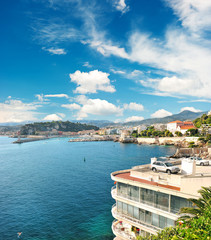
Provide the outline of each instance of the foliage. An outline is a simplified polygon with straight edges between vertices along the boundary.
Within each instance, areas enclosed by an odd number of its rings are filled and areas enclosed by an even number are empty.
[[[194,141],[190,141],[192,142],[189,142],[189,146],[188,147],[190,148],[194,148],[199,146],[197,145],[196,145]]]
[[[179,131],[177,131],[175,132],[176,136],[181,137],[183,134]]]
[[[200,128],[202,124],[206,124],[211,125],[211,115],[203,114],[200,118],[196,118],[193,122],[195,126],[195,127]]]
[[[186,135],[189,136],[198,136],[198,129],[192,128],[190,130],[189,128],[186,132]]]
[[[84,130],[92,130],[92,129],[96,130],[100,129],[97,127],[92,125],[88,125],[79,123],[73,123],[69,121],[64,122],[62,121],[54,121],[50,122],[36,122],[31,124],[27,124],[21,127],[21,133],[22,135],[26,135],[30,134],[32,135],[37,134],[38,131],[51,131],[54,129],[58,130],[56,131],[61,131],[68,132],[68,131],[72,132],[76,132]]]
[[[181,208],[180,213],[186,214],[178,220],[176,227],[169,227],[164,229],[156,235],[148,237],[137,237],[138,240],[183,240],[181,239],[190,240],[195,239],[206,240],[210,240],[211,238],[211,187],[203,187],[198,191],[202,196],[198,199],[188,199],[193,203],[194,207],[190,208]]]
[[[163,131],[155,130],[154,126],[148,126],[146,130],[142,130],[138,136],[139,137],[165,137],[165,136],[169,137],[173,137],[173,134],[168,130]]]

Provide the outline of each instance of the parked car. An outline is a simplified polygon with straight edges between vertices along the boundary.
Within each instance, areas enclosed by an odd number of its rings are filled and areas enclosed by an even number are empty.
[[[180,168],[176,166],[175,167],[172,163],[165,161],[166,162],[160,161],[155,161],[155,162],[151,164],[151,167],[152,171],[156,172],[159,171],[165,172],[168,173],[178,173],[180,170]]]
[[[205,160],[199,157],[190,157],[191,160],[195,160],[196,161],[196,165],[198,165],[202,166],[209,165],[209,161],[207,160]]]

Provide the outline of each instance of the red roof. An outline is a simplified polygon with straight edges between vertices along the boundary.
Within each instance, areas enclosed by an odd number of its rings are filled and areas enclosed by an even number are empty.
[[[133,177],[130,176],[130,172],[125,172],[123,173],[119,173],[114,176],[116,177],[126,179],[142,183],[152,185],[161,187],[170,189],[178,191],[180,191],[180,188],[175,186],[161,184],[156,182],[150,181],[143,179],[141,179]]]
[[[183,125],[185,126],[180,126],[180,129],[191,129],[196,127],[193,125]]]
[[[182,121],[176,120],[177,121],[168,122],[171,123],[184,123]]]

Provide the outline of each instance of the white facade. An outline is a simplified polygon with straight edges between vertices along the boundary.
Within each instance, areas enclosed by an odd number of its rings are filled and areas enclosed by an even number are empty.
[[[198,190],[203,186],[211,186],[211,169],[209,168],[196,166],[185,161],[182,166],[183,172],[180,174],[168,174],[159,172],[155,173],[151,171],[150,164],[135,167],[131,169],[115,172],[111,174],[111,178],[117,183],[112,189],[112,197],[116,200],[116,204],[112,208],[112,215],[116,220],[113,222],[112,227],[114,234],[120,239],[128,240],[133,239],[135,240],[137,235],[140,235],[144,237],[156,233],[165,227],[173,225],[179,216],[177,213],[181,207],[191,206],[191,203],[186,199],[191,198],[198,198],[199,196]]]

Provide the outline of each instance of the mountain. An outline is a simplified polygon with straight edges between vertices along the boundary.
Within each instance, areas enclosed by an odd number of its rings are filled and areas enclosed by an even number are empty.
[[[176,114],[162,118],[153,118],[147,119],[140,121],[136,122],[132,122],[124,123],[124,125],[131,125],[131,126],[144,124],[149,125],[155,124],[158,123],[167,124],[169,122],[177,120],[183,121],[188,120],[193,120],[197,118],[202,116],[204,113],[208,113],[206,112],[193,112],[186,110],[182,112],[181,112],[178,114]]]
[[[70,121],[76,123],[78,122],[84,124],[93,125],[98,127],[101,128],[108,126],[110,126],[116,124],[112,122],[107,120],[72,120]]]

